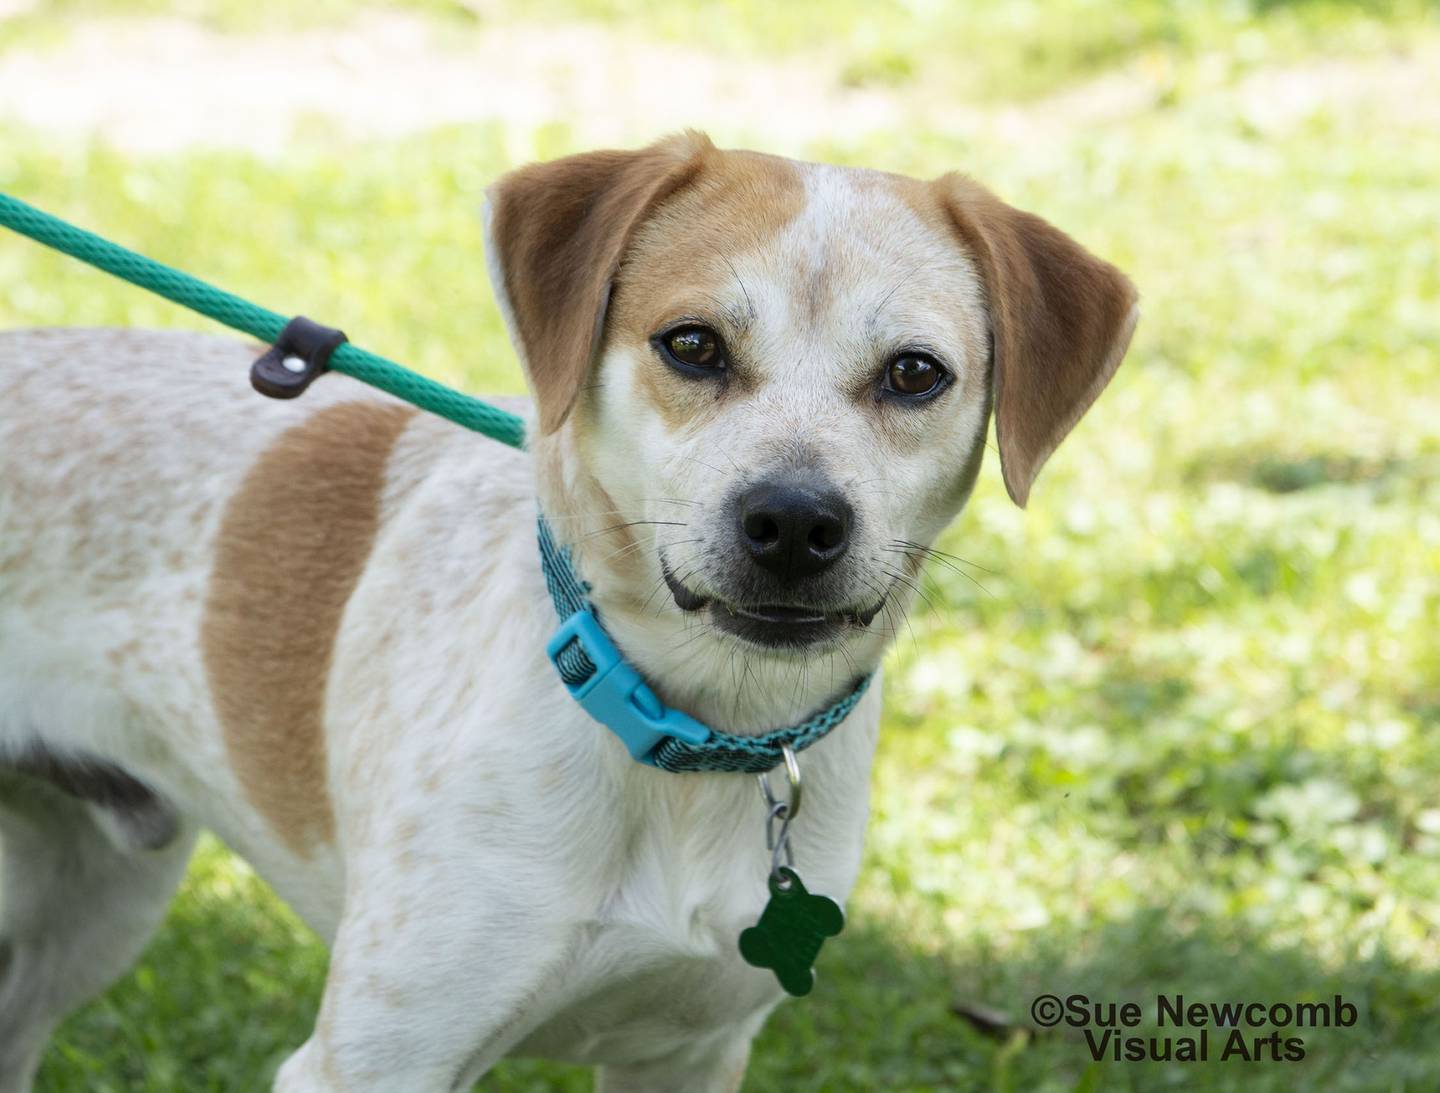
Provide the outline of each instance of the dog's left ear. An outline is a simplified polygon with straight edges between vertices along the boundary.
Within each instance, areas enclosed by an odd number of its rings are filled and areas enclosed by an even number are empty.
[[[1038,217],[1010,207],[973,181],[949,174],[936,182],[955,230],[978,264],[986,289],[992,336],[996,430],[1005,484],[1012,499],[1023,508],[1041,467],[1105,387],[1125,354],[1139,316],[1137,291],[1120,270],[1089,253],[1063,232]]]
[[[601,151],[525,166],[501,177],[486,193],[486,251],[492,282],[537,403],[542,434],[555,431],[565,420],[601,347],[612,281],[634,230],[668,197],[695,177],[711,144],[703,134],[688,132],[634,151]]]

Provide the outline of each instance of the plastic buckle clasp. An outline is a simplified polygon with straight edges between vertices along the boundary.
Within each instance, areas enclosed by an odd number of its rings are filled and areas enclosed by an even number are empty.
[[[582,683],[572,685],[561,677],[571,694],[590,716],[613,731],[636,760],[654,766],[654,751],[667,738],[676,738],[692,745],[703,745],[712,733],[707,727],[684,713],[667,707],[660,701],[635,668],[626,661],[591,610],[585,608],[563,621],[546,646],[547,656],[559,671],[558,656],[572,640],[577,640],[597,669],[595,673]]]

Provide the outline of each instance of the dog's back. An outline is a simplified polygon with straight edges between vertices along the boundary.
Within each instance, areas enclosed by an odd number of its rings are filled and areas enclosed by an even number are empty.
[[[257,412],[245,388],[246,346],[191,334],[92,330],[38,330],[0,334],[0,373],[7,394],[0,406],[0,756],[25,753],[45,738],[50,749],[103,754],[117,763],[146,764],[127,723],[164,714],[167,682],[201,670],[195,638],[218,513],[213,482],[242,476],[250,454],[288,415]]]
[[[249,389],[246,369],[256,350],[238,341],[187,333],[73,329],[0,333],[0,374],[7,395],[0,403],[0,756],[18,754],[43,737],[51,748],[101,754],[117,764],[142,770],[156,758],[145,753],[132,726],[137,719],[194,717],[174,696],[203,692],[199,630],[223,507],[260,451],[327,400],[325,393],[303,406],[268,402]]]
[[[91,633],[121,621],[103,617],[104,607],[125,607],[126,623],[147,617],[135,608],[148,597],[172,599],[191,594],[219,519],[214,500],[234,489],[215,489],[216,479],[239,480],[255,451],[299,415],[288,406],[267,406],[247,388],[246,366],[253,352],[241,342],[186,333],[72,329],[0,333],[0,376],[5,392],[0,415],[0,644],[13,638],[22,613],[28,625],[66,634],[67,647],[73,644],[73,612],[85,613]],[[163,639],[151,634],[151,658],[175,653]],[[13,662],[0,657],[0,673]]]

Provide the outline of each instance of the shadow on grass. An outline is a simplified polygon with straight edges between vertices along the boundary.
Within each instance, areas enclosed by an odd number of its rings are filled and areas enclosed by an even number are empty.
[[[1419,1090],[1440,1085],[1440,971],[1408,969],[1383,954],[1332,967],[1300,947],[1272,944],[1261,934],[1228,922],[1172,928],[1163,909],[1153,908],[1126,920],[1097,923],[1082,933],[1035,931],[1029,944],[996,956],[960,947],[946,960],[907,949],[891,929],[863,923],[848,932],[825,962],[826,981],[811,1000],[781,1008],[758,1041],[747,1090],[815,1088],[814,1075],[824,1075],[824,1089],[1147,1090],[1162,1088],[1238,1089]],[[1156,995],[1183,994],[1187,1002],[1275,1002],[1330,1001],[1338,994],[1356,1006],[1358,1019],[1353,1027],[1287,1029],[1280,1034],[1303,1039],[1305,1058],[1298,1062],[1219,1060],[1228,1032],[1211,1029],[1209,1063],[1094,1062],[1082,1032],[1074,1029],[1037,1030],[1028,1012],[1036,996],[1086,994],[1092,1002],[1137,1002],[1144,1021],[1125,1036],[1155,1036]],[[1169,1028],[1168,1035],[1196,1035],[1194,1030]],[[1245,1031],[1253,1038],[1273,1031],[1264,1027]],[[979,1009],[984,1021],[960,1016]],[[1001,1014],[1009,1017],[1007,1025],[991,1024]]]
[[[819,983],[812,997],[783,1004],[756,1043],[746,1090],[944,1090],[1237,1089],[1420,1090],[1440,1086],[1440,971],[1405,968],[1382,952],[1337,967],[1232,922],[1212,921],[1176,927],[1158,907],[1122,920],[1028,932],[1018,945],[999,922],[993,939],[1010,938],[1003,953],[988,940],[956,942],[943,957],[910,946],[897,925],[859,918],[821,954]],[[229,890],[189,890],[134,973],[66,1023],[47,1056],[38,1087],[42,1092],[265,1090],[278,1064],[307,1037],[323,981],[325,952],[252,877]],[[1225,1035],[1212,1030],[1209,1064],[1094,1062],[1081,1032],[1036,1030],[1028,1014],[1034,997],[1078,993],[1096,1002],[1139,1002],[1146,1022],[1126,1035],[1153,1035],[1156,994],[1184,994],[1187,1001],[1297,1002],[1342,996],[1360,1012],[1355,1027],[1287,1030],[1305,1040],[1304,1061],[1216,1061]],[[522,1060],[504,1064],[477,1088],[496,1091],[589,1090],[587,1069]],[[988,1023],[962,1013],[995,1011]]]

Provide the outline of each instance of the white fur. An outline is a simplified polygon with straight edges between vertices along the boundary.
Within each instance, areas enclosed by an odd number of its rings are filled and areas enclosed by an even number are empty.
[[[638,765],[562,691],[542,650],[556,622],[539,571],[534,536],[537,494],[578,557],[616,639],[673,704],[728,730],[754,731],[802,718],[877,663],[910,593],[886,583],[891,609],[869,630],[805,658],[744,647],[685,616],[656,584],[664,551],[703,589],[724,577],[720,552],[683,554],[687,528],[642,529],[637,578],[587,536],[620,519],[684,520],[701,537],[718,535],[728,490],[803,450],[852,498],[859,520],[850,583],[861,593],[868,564],[892,537],[929,542],[963,501],[950,483],[985,431],[984,314],[969,260],[895,200],[836,169],[808,168],[806,210],[768,248],[737,256],[728,304],[751,309],[765,383],[701,430],[673,432],[642,402],[635,375],[655,361],[619,345],[601,363],[607,380],[575,411],[585,422],[515,453],[431,417],[409,424],[388,464],[380,533],[342,620],[327,692],[326,748],[337,838],[305,858],[290,850],[249,802],[229,764],[197,645],[221,510],[258,454],[282,431],[326,404],[380,395],[331,375],[297,403],[268,403],[246,388],[247,348],[201,336],[97,331],[0,335],[0,673],[0,758],[30,742],[106,757],[149,784],[192,825],[210,827],[250,861],[334,949],[316,1032],[280,1070],[279,1090],[461,1090],[504,1055],[521,1052],[601,1065],[607,1088],[736,1089],[751,1039],[781,995],[771,974],[742,963],[735,940],[765,903],[764,812],[750,776],[672,775]],[[1,992],[0,1091],[25,1090],[38,1045],[56,1020],[123,967],[153,925],[185,853],[103,845],[71,805],[54,806],[101,867],[48,899],[140,908],[111,925],[110,959],[54,956],[43,971],[48,1004],[23,1012]],[[807,790],[793,845],[808,888],[844,901],[858,872],[881,697],[879,680],[840,729],[800,756]],[[947,410],[885,430],[845,391],[894,344],[919,335],[938,342],[959,375]],[[15,887],[60,841],[6,842],[5,928],[11,943],[56,953],[92,927],[17,917]],[[801,310],[798,281],[826,270],[834,292],[825,311]],[[43,972],[10,969],[10,990],[37,987]],[[625,514],[600,512],[604,495]]]

